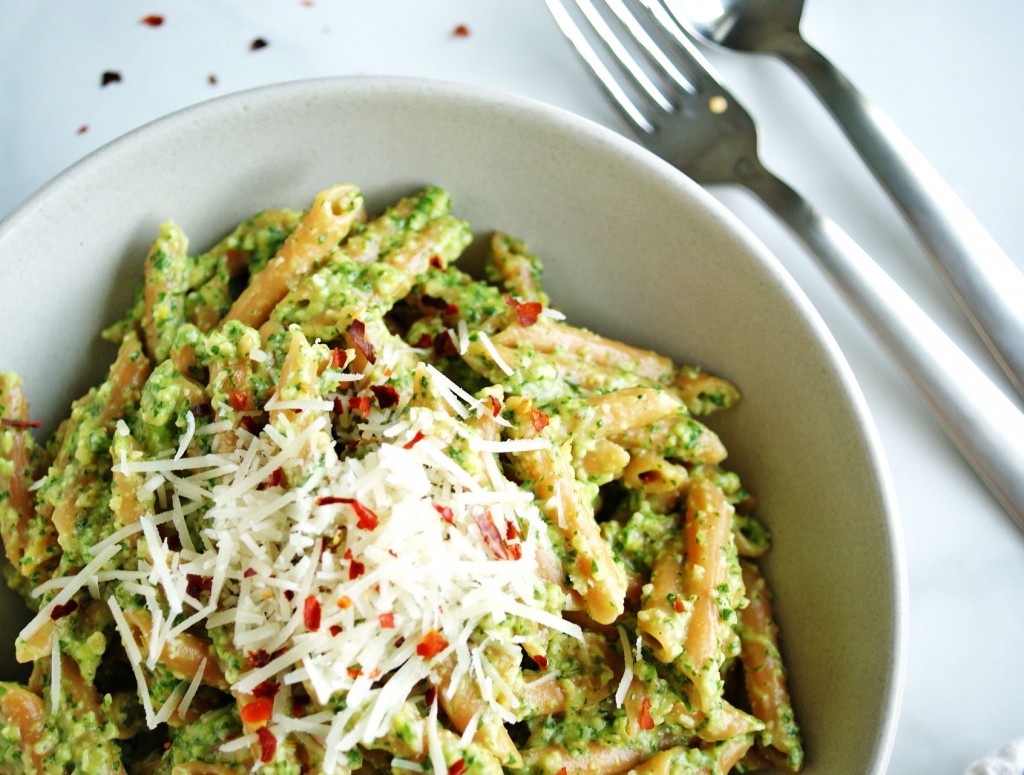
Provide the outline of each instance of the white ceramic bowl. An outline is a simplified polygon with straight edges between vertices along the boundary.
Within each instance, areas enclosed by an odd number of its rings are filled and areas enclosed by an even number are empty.
[[[242,217],[270,206],[304,207],[313,193],[336,181],[362,185],[371,211],[428,182],[450,189],[457,214],[468,219],[478,234],[498,227],[525,239],[546,261],[547,291],[569,320],[713,369],[735,381],[745,395],[740,407],[713,420],[731,453],[728,463],[758,497],[776,539],[765,568],[775,592],[795,706],[805,734],[809,773],[881,773],[885,768],[898,717],[906,626],[905,575],[894,501],[873,427],[851,373],[817,315],[775,259],[702,189],[660,160],[606,129],[552,108],[462,86],[402,79],[344,78],[273,86],[204,103],[151,124],[103,148],[49,183],[0,224],[1,367],[22,374],[37,418],[51,431],[71,401],[99,379],[112,355],[97,333],[125,309],[141,275],[142,258],[161,221],[173,217],[199,247],[210,244]],[[3,676],[12,674],[12,643],[20,602],[4,596]]]

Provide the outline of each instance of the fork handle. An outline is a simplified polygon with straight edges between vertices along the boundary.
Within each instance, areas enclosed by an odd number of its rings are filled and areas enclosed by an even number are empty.
[[[796,191],[759,165],[749,164],[741,172],[741,182],[783,220],[814,256],[903,370],[959,450],[1022,530],[1024,521],[1024,415],[879,266],[837,224],[818,212]]]
[[[803,77],[830,111],[865,162],[888,193],[934,261],[944,281],[1020,395],[1024,396],[1024,275],[924,157],[890,119],[873,106],[829,60],[798,36],[789,36],[776,52]]]

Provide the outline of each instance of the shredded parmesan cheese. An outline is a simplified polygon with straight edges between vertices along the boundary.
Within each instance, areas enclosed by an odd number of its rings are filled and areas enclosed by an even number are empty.
[[[485,703],[502,721],[514,721],[519,699],[487,656],[481,626],[515,616],[580,638],[580,628],[545,608],[546,595],[537,573],[538,553],[550,550],[544,521],[531,495],[506,478],[494,455],[548,448],[544,439],[486,441],[477,429],[442,411],[408,406],[398,418],[375,407],[360,428],[368,442],[359,456],[338,457],[332,443],[316,443],[330,437],[328,402],[273,400],[273,409],[302,409],[302,425],[294,429],[285,418],[255,435],[239,430],[240,444],[231,452],[186,456],[191,443],[202,431],[188,422],[173,456],[117,462],[117,473],[146,476],[159,508],[96,545],[94,560],[75,576],[52,580],[35,593],[57,592],[22,634],[25,638],[39,629],[53,610],[84,587],[117,578],[126,593],[137,595],[149,616],[143,653],[121,604],[111,595],[106,598],[137,682],[148,727],[187,713],[201,685],[206,662],[154,709],[145,677],[174,640],[193,627],[224,628],[241,663],[230,690],[244,696],[269,681],[287,693],[301,687],[323,711],[299,719],[275,712],[267,730],[278,739],[298,731],[318,739],[325,749],[325,773],[345,764],[344,751],[386,735],[396,714],[428,683],[438,683],[438,665],[456,655],[450,690],[464,680],[474,681]],[[491,410],[434,368],[427,366],[436,388],[460,419]],[[435,769],[445,762],[433,701],[425,728],[428,758]],[[105,568],[130,536],[137,536],[137,567]],[[464,468],[447,451],[455,440],[463,440],[481,465]],[[248,734],[221,747],[226,751],[247,745],[255,736]],[[334,697],[344,698],[344,708],[334,713],[327,708]],[[275,477],[281,470],[294,471],[285,488]],[[323,451],[319,460],[304,460],[310,448]],[[471,738],[479,713],[464,734]]]

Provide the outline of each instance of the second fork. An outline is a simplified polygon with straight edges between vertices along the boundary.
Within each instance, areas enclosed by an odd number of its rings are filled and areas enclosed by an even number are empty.
[[[644,0],[635,14],[624,0],[606,0],[604,14],[589,0],[573,0],[578,13],[571,13],[560,0],[545,0],[553,16],[614,105],[632,127],[641,143],[701,184],[738,184],[750,190],[795,233],[900,366],[959,450],[1023,531],[1024,517],[1024,415],[879,266],[839,226],[821,214],[788,185],[765,168],[758,157],[756,128],[750,116],[718,81],[708,65],[659,0]]]

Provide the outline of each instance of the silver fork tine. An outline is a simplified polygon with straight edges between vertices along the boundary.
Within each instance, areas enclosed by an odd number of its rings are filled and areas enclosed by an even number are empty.
[[[622,0],[606,0],[606,4],[625,27],[653,66],[659,70],[673,82],[678,90],[685,94],[696,94],[698,85],[693,78],[683,73],[677,65],[678,57],[673,57],[666,53],[665,48],[657,43],[648,33],[642,22],[626,6]],[[668,51],[673,51],[671,45]],[[644,2],[645,7],[649,4]]]
[[[673,111],[673,105],[632,56],[593,5],[590,0],[574,0],[598,36],[639,88],[656,104],[664,111]],[[624,7],[619,4],[621,11],[628,14]],[[608,1],[607,6],[612,7],[612,3]]]
[[[655,131],[655,126],[644,114],[613,76],[565,8],[559,0],[545,0],[550,13],[563,33],[573,46],[614,106],[631,125],[645,135]]]
[[[659,37],[665,37],[668,44],[664,48],[671,52],[674,64],[685,72],[689,81],[701,91],[725,91],[711,65],[700,52],[696,46],[683,30],[670,7],[672,2],[667,3],[662,0],[639,0],[656,22],[660,33]]]

